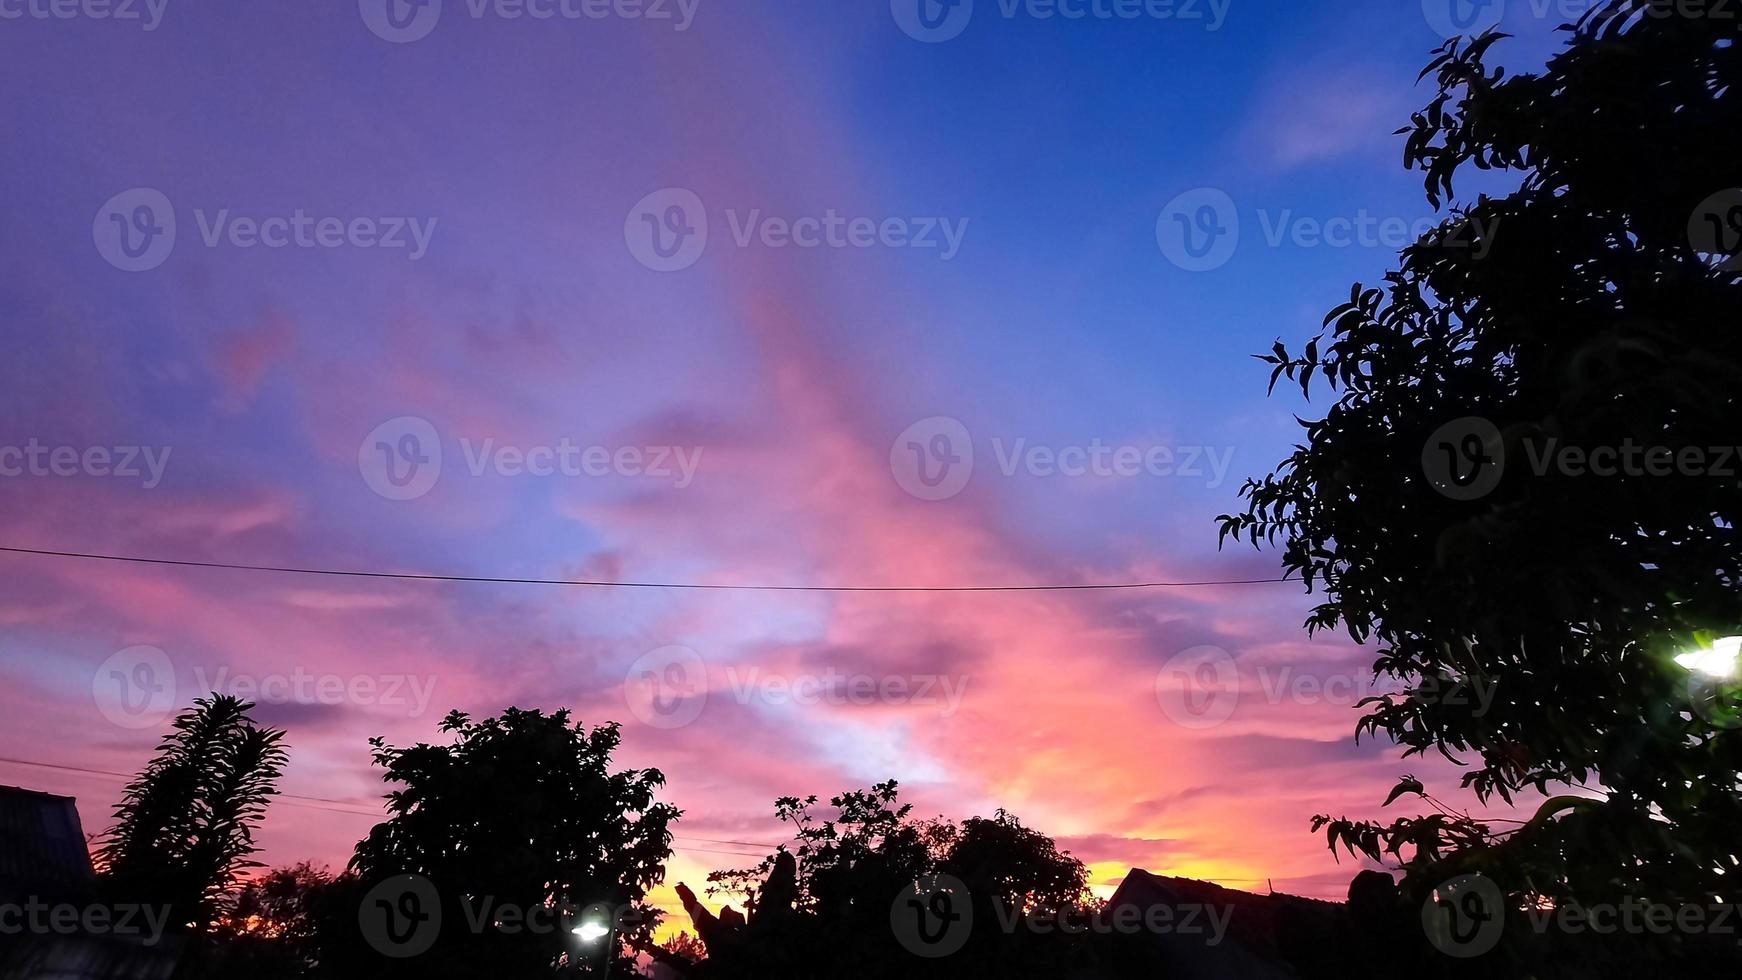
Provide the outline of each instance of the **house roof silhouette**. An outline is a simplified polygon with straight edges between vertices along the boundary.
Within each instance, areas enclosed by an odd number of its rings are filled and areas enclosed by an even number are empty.
[[[1145,909],[1161,907],[1176,911],[1189,906],[1216,910],[1226,921],[1225,936],[1198,930],[1175,929],[1144,936],[1159,948],[1170,976],[1190,980],[1288,980],[1337,975],[1335,937],[1348,935],[1349,917],[1346,905],[1278,893],[1258,895],[1199,880],[1155,875],[1143,869],[1132,868],[1107,904],[1109,915],[1122,908]]]
[[[69,895],[83,892],[93,879],[92,865],[82,825],[74,799],[10,786],[0,786],[0,898],[11,899],[35,895]]]
[[[75,799],[11,786],[0,786],[0,904],[33,902],[83,907],[97,902],[96,878]],[[171,939],[148,948],[135,938],[70,932],[45,932],[28,929],[0,936],[0,977],[55,978],[59,980],[168,980],[177,964],[177,946]]]

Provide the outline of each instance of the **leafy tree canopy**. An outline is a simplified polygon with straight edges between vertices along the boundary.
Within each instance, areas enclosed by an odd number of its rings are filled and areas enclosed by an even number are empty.
[[[1006,812],[962,822],[913,818],[911,804],[901,803],[895,780],[834,796],[826,803],[833,817],[816,814],[817,796],[777,799],[776,814],[794,828],[795,847],[782,848],[752,868],[710,873],[711,890],[744,895],[748,916],[729,908],[717,918],[700,907],[686,887],[678,886],[709,955],[693,976],[716,978],[809,976],[845,963],[864,977],[965,976],[1057,976],[1084,964],[1088,953],[1080,936],[1025,931],[1008,925],[1018,914],[1080,914],[1090,906],[1085,866],[1049,839]],[[943,875],[961,882],[973,920],[966,949],[942,960],[926,960],[901,947],[891,928],[892,907],[918,883]]]
[[[1639,0],[1610,0],[1580,19],[1566,47],[1539,73],[1510,76],[1486,63],[1502,34],[1450,42],[1424,72],[1438,91],[1406,130],[1405,164],[1424,172],[1427,198],[1438,208],[1470,168],[1519,176],[1517,190],[1452,208],[1443,229],[1406,249],[1382,289],[1357,286],[1298,356],[1280,343],[1262,359],[1308,394],[1319,381],[1335,398],[1276,472],[1243,488],[1246,510],[1220,518],[1224,538],[1281,544],[1283,565],[1324,597],[1306,624],[1377,644],[1376,674],[1402,682],[1405,693],[1373,699],[1358,731],[1387,734],[1411,755],[1436,751],[1466,768],[1462,782],[1484,800],[1511,800],[1526,788],[1554,797],[1521,830],[1501,831],[1448,810],[1384,825],[1318,817],[1334,848],[1401,858],[1415,884],[1438,882],[1455,865],[1489,874],[1517,897],[1739,897],[1742,734],[1673,657],[1722,634],[1742,633],[1742,487],[1733,471],[1624,472],[1605,476],[1557,463],[1555,452],[1735,446],[1742,431],[1742,285],[1733,251],[1742,234],[1742,125],[1737,22]],[[1426,796],[1423,785],[1407,778],[1391,796]],[[1468,692],[1480,682],[1495,695],[1487,711]],[[1485,250],[1470,247],[1469,228],[1491,229]]]
[[[657,769],[611,771],[610,761],[621,740],[617,724],[586,729],[562,709],[551,714],[509,707],[498,717],[475,721],[456,710],[443,719],[441,730],[454,736],[450,744],[389,747],[379,737],[370,741],[385,781],[398,786],[386,797],[391,816],[358,845],[350,868],[367,883],[400,874],[419,874],[433,882],[445,906],[444,921],[460,927],[489,900],[492,907],[582,909],[603,901],[619,914],[624,943],[648,944],[659,913],[645,902],[647,890],[661,880],[671,851],[669,825],[681,811],[654,798],[665,779]],[[565,930],[536,934],[443,927],[435,961],[445,969],[524,975],[563,963],[573,944]]]
[[[109,890],[121,901],[168,905],[172,924],[204,930],[219,916],[226,894],[245,870],[259,866],[248,857],[255,852],[254,830],[265,813],[286,760],[283,731],[259,727],[248,715],[253,703],[215,693],[176,717],[152,760],[127,788],[115,809],[115,825],[101,838],[95,857]]]

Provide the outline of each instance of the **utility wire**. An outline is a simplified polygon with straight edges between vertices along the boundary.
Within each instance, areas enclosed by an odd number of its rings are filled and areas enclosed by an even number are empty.
[[[998,586],[816,586],[680,583],[558,579],[387,572],[367,570],[315,568],[185,560],[0,546],[0,553],[28,556],[222,570],[394,580],[583,587],[729,591],[875,593],[970,593],[1135,590],[1157,588],[1282,584],[1286,578]],[[372,811],[348,808],[362,803],[278,792],[275,796],[290,805],[363,816],[380,816]],[[0,756],[0,762],[125,779],[132,778],[124,773]],[[773,850],[775,845],[731,840],[677,837],[673,839]],[[761,855],[697,847],[680,847],[686,851],[748,857]]]
[[[784,592],[876,593],[997,593],[1132,590],[1163,588],[1278,584],[1288,581],[1284,578],[1031,585],[955,586],[835,586],[727,584],[556,579],[389,572],[365,570],[316,568],[185,560],[0,546],[0,552],[18,555],[182,567],[305,575],[419,581],[612,588]]]
[[[755,859],[763,857],[779,845],[754,842],[673,835],[673,841],[688,841],[756,848],[755,852],[738,851],[678,844],[673,844],[673,850],[689,853],[701,853]],[[386,817],[385,813],[328,806],[323,804],[346,804],[352,802],[277,792],[273,797],[291,805],[361,816]],[[121,772],[9,757],[0,757],[0,764],[12,764],[91,775],[128,779],[133,777]],[[1273,880],[1267,879],[1209,878],[1203,880],[1221,884],[1243,883]],[[1274,880],[1312,880],[1305,877]],[[1343,899],[1318,899],[1326,901],[1340,901]]]
[[[275,792],[274,797],[289,804],[337,812],[374,816],[382,815],[358,809],[341,809],[340,807],[364,805],[356,802]],[[9,757],[0,757],[0,763],[19,765],[129,780],[134,776],[121,772]]]
[[[109,769],[90,769],[83,766],[67,766],[58,762],[38,762],[33,759],[15,759],[0,754],[0,762],[9,762],[14,766],[34,766],[39,769],[58,769],[64,773],[83,773],[88,776],[114,776],[120,780],[131,780],[132,776]],[[299,795],[281,792],[272,796],[287,802],[332,802],[341,806],[362,806],[356,802],[339,799],[328,799],[319,795]],[[351,813],[362,813],[360,808]]]
[[[352,801],[279,792],[272,797],[289,805],[299,805],[327,811],[379,818],[384,818],[389,815],[383,810],[351,809],[345,807],[364,807],[370,805],[365,801]],[[134,777],[121,772],[11,757],[0,756],[0,763],[18,765],[128,780]],[[762,856],[761,851],[773,851],[778,845],[735,840],[693,837],[673,835],[674,840],[755,848],[760,851],[756,854],[742,854],[738,852],[703,848],[685,848],[681,849],[742,856]]]

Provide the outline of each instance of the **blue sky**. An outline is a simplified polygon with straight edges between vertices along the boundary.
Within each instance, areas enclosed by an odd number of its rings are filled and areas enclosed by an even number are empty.
[[[499,575],[735,583],[944,585],[1250,578],[1275,573],[1274,555],[1216,552],[1214,519],[1295,440],[1298,398],[1266,398],[1258,351],[1313,335],[1325,310],[1393,264],[1395,242],[1331,248],[1299,237],[1336,218],[1411,223],[1432,215],[1392,133],[1430,93],[1414,80],[1440,38],[1416,3],[1262,4],[1233,0],[1219,29],[1182,19],[1043,19],[981,0],[960,35],[936,44],[913,39],[884,2],[699,4],[686,31],[637,17],[522,19],[448,0],[427,36],[396,44],[368,27],[370,4],[201,6],[170,1],[157,25],[25,13],[0,20],[7,220],[0,222],[0,328],[8,338],[0,447],[168,448],[161,484],[78,470],[0,476],[0,544],[218,561]],[[1299,631],[1309,602],[1291,587],[1187,588],[1077,597],[706,594],[313,580],[14,558],[0,593],[0,669],[11,683],[3,755],[132,772],[150,751],[165,706],[114,691],[114,677],[152,679],[183,704],[210,678],[335,677],[343,696],[298,689],[261,705],[295,746],[288,791],[349,802],[347,812],[277,806],[262,839],[272,860],[343,860],[374,806],[364,738],[431,739],[441,711],[538,704],[625,723],[625,762],[665,768],[690,836],[769,842],[771,799],[901,777],[925,807],[961,817],[1006,805],[1076,848],[1106,889],[1130,866],[1336,895],[1349,876],[1305,829],[1313,811],[1371,814],[1402,767],[1383,746],[1352,747],[1353,700],[1265,692],[1266,670],[1354,682],[1373,653]],[[1217,726],[1181,726],[1155,694],[1175,657],[1210,645],[1239,665],[1237,711]],[[1191,272],[1157,238],[1181,194],[1224,193],[1240,242],[1214,269]],[[678,189],[702,204],[710,236],[687,267],[660,272],[633,229],[666,215]],[[957,492],[927,500],[903,454],[936,446],[938,417],[959,423],[975,468]],[[160,193],[177,226],[174,247],[148,268],[128,272],[111,235],[135,217],[140,188]],[[444,456],[437,483],[397,500],[371,454],[403,448],[408,417],[428,426]],[[838,671],[905,683],[908,693],[798,705],[744,676],[805,684]],[[116,781],[55,770],[0,768],[0,780],[76,794],[90,828],[103,826]],[[563,442],[638,453],[606,474],[527,475],[524,458]],[[1028,456],[1001,472],[1016,445],[1058,458],[1096,446],[1173,466],[1069,477]],[[880,229],[866,246],[797,248],[772,225],[832,214]],[[1553,49],[1555,21],[1514,3],[1501,60],[1527,71]],[[301,216],[338,220],[335,243],[263,247],[246,228]],[[636,686],[674,666],[700,669],[681,700],[697,717],[671,726]],[[694,452],[693,482],[646,472],[658,449]],[[428,682],[436,701],[410,706],[377,690],[386,678]],[[966,686],[948,705],[910,689],[939,676]],[[424,247],[382,248],[388,226],[425,229]],[[1227,462],[1219,477],[1177,471],[1186,453]],[[673,880],[731,860],[680,852]],[[957,247],[917,247],[956,228]]]

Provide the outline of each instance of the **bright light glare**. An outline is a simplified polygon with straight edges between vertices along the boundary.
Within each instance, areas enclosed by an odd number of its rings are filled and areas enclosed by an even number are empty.
[[[588,921],[577,926],[571,931],[585,942],[592,943],[608,935],[610,930],[604,924]]]
[[[1711,649],[1692,651],[1674,657],[1676,663],[1690,671],[1714,678],[1725,679],[1735,678],[1738,674],[1739,656],[1742,652],[1742,636],[1731,636],[1716,641]]]

